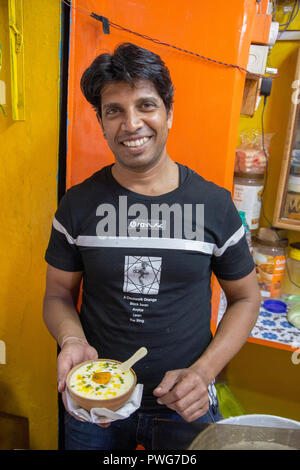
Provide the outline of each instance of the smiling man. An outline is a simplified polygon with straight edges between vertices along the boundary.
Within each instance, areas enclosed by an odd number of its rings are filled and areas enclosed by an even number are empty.
[[[127,419],[116,421],[105,427],[78,420],[66,410],[66,449],[135,449],[138,443],[150,450],[152,445],[152,421],[157,417],[176,420],[213,422],[220,418],[214,384],[215,378],[244,344],[256,321],[259,312],[260,298],[254,264],[248,248],[241,220],[228,191],[206,180],[189,168],[173,161],[167,153],[166,145],[173,118],[173,87],[168,70],[159,56],[131,43],[120,44],[113,54],[99,55],[82,76],[81,87],[87,101],[93,105],[102,130],[115,159],[115,163],[102,169],[80,184],[68,189],[56,212],[46,258],[48,264],[44,311],[44,321],[61,348],[58,358],[58,390],[62,393],[66,409],[65,390],[66,375],[73,366],[80,362],[101,357],[124,361],[143,345],[147,347],[149,354],[134,366],[139,383],[143,384],[143,395],[140,408]],[[211,310],[211,293],[210,282],[212,272],[216,275],[227,297],[227,309],[213,338],[210,330]],[[81,280],[83,293],[80,315],[76,307]]]

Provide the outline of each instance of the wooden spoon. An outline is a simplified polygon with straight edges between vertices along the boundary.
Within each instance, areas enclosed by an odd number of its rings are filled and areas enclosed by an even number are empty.
[[[146,348],[144,347],[142,347],[134,353],[129,359],[121,364],[120,363],[119,369],[124,372],[127,370],[129,370],[134,364],[145,356],[148,352]]]

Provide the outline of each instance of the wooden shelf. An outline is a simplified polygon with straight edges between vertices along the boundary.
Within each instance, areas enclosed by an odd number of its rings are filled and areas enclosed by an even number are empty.
[[[255,112],[260,88],[261,79],[256,77],[251,74],[247,74],[245,82],[243,98],[241,109],[240,113],[248,116],[252,118]]]

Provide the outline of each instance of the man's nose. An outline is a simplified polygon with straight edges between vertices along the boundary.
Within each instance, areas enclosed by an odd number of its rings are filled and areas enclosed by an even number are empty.
[[[140,115],[137,110],[131,109],[126,111],[126,113],[124,113],[124,117],[123,121],[121,125],[123,131],[127,131],[128,132],[133,133],[137,130],[143,126],[142,120]]]

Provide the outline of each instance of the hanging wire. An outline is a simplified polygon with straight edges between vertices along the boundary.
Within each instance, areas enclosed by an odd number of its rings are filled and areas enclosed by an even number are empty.
[[[204,56],[192,51],[190,51],[174,45],[149,36],[129,29],[117,24],[106,18],[105,17],[106,22],[112,27],[119,30],[123,31],[153,42],[160,45],[171,48],[184,53],[189,54],[204,60],[220,65],[228,67],[237,69],[242,72],[248,73],[247,69],[241,66],[234,64],[232,64],[217,60]],[[103,21],[104,17],[101,16],[91,11],[85,10],[80,6],[76,6],[76,7],[71,4],[71,0],[62,0],[64,4],[71,8],[87,15],[98,21]],[[264,78],[265,75],[254,73],[250,74],[259,78]],[[274,75],[269,77],[269,78],[273,79],[278,77],[278,75]]]
[[[298,15],[300,6],[300,2],[299,0],[295,0],[293,8],[289,19],[287,23],[279,24],[279,27],[285,26],[283,30],[280,30],[280,32],[282,32],[286,31],[288,27],[289,27],[292,22],[296,17]],[[296,8],[297,6],[297,10]]]
[[[277,0],[273,0],[272,2],[273,6],[272,17],[272,21],[275,21],[277,6]]]
[[[91,12],[87,10],[86,11],[83,7],[79,6],[74,7],[72,4],[72,0],[62,0],[63,3],[69,7],[75,10],[77,10],[84,14],[88,15],[89,17],[91,14]]]

